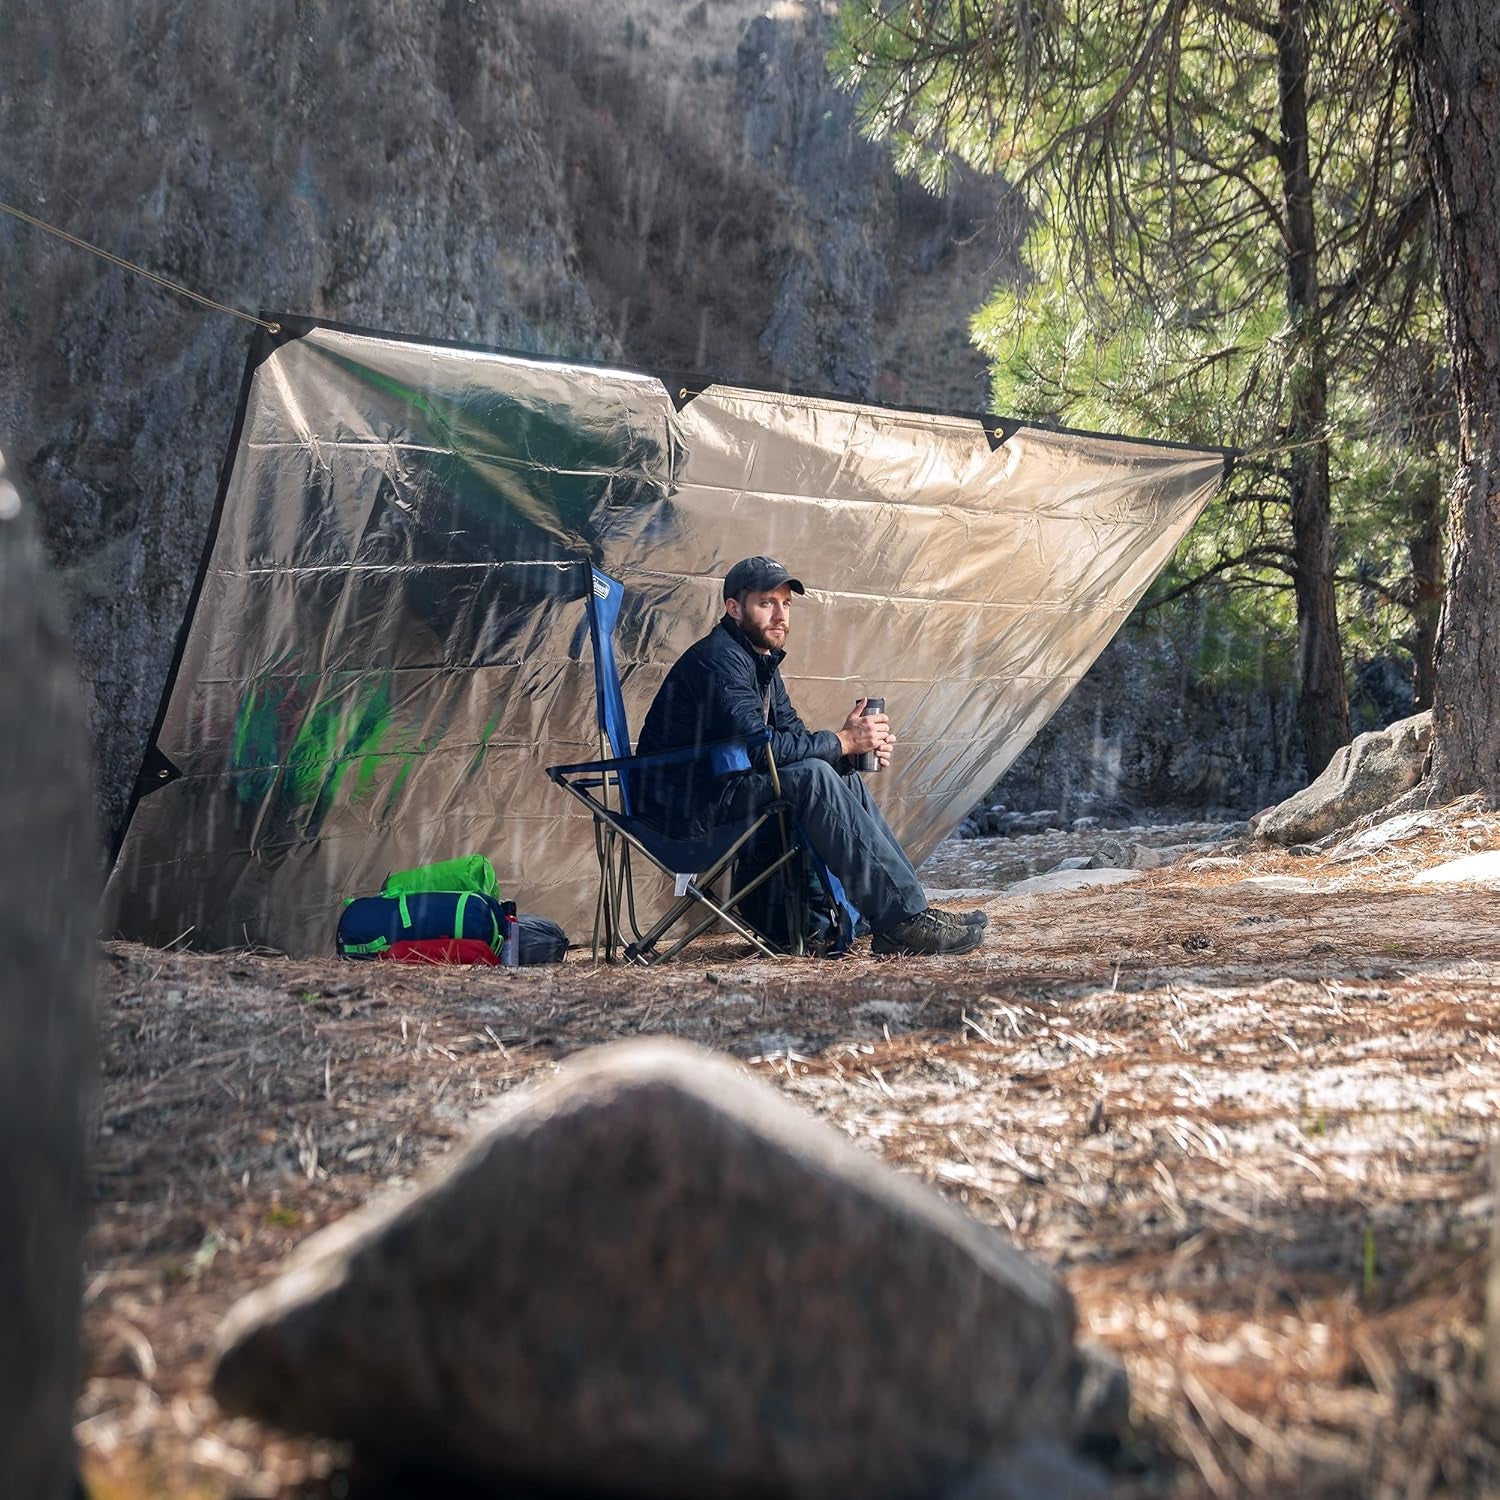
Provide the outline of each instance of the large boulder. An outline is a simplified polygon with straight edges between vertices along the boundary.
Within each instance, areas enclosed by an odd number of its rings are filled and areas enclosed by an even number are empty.
[[[640,1042],[600,1049],[568,1064],[559,1080],[506,1101],[469,1150],[414,1196],[363,1210],[307,1242],[279,1279],[240,1302],[226,1321],[212,1389],[222,1406],[287,1428],[343,1437],[398,1464],[438,1463],[495,1481],[533,1481],[580,1492],[678,1497],[939,1497],[1024,1439],[1066,1438],[1071,1422],[1074,1311],[1064,1287],[996,1234],[804,1113],[726,1060],[679,1043]]]
[[[73,1469],[71,1425],[78,1378],[81,1248],[85,1203],[84,1148],[95,1048],[92,1000],[98,859],[93,833],[89,738],[63,621],[44,576],[37,539],[0,453],[0,747],[0,947],[6,971],[0,991],[0,1176],[7,1219],[0,1246],[0,1496],[50,1500],[70,1494]]]
[[[1432,717],[1430,711],[1390,724],[1386,729],[1362,734],[1336,753],[1325,769],[1310,785],[1281,803],[1258,814],[1251,822],[1251,834],[1258,840],[1287,846],[1312,842],[1390,804],[1420,781],[1432,735]]]

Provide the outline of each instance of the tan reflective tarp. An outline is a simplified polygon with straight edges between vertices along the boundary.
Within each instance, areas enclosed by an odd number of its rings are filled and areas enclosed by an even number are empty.
[[[585,604],[590,562],[621,579],[627,594],[617,634],[627,708],[636,729],[670,663],[720,617],[722,574],[741,556],[774,555],[808,584],[795,609],[784,675],[809,727],[837,727],[858,694],[883,694],[900,741],[892,767],[870,783],[915,862],[952,829],[1045,723],[1117,629],[1223,478],[1224,453],[717,385],[693,393],[643,373],[376,337],[287,319],[280,338],[257,337],[215,533],[113,879],[120,931],[147,941],[214,947],[258,943],[298,954],[329,952],[342,898],[376,891],[388,870],[477,851],[493,859],[505,895],[588,939],[597,876],[590,819],[542,770],[598,754]]]

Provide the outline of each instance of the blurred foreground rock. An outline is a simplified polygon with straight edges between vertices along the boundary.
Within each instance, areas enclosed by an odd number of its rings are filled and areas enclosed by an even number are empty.
[[[1079,1462],[1055,1444],[1030,1440],[1021,1443],[1011,1452],[944,1496],[941,1500],[1108,1500],[1111,1490],[1098,1470]]]
[[[0,1496],[26,1500],[51,1500],[73,1493],[72,1409],[77,1387],[85,1131],[95,1047],[92,999],[97,881],[88,731],[62,619],[46,582],[33,529],[0,453],[0,759],[0,951],[4,956],[4,981],[0,988],[0,1181],[4,1194],[5,1227],[0,1244]]]
[[[1432,732],[1432,713],[1425,712],[1355,738],[1351,744],[1338,751],[1319,777],[1287,800],[1258,814],[1250,824],[1255,839],[1287,846],[1313,842],[1359,818],[1386,807],[1420,782]]]
[[[366,1208],[306,1243],[278,1280],[241,1301],[225,1323],[213,1388],[221,1406],[289,1428],[343,1437],[398,1462],[439,1462],[497,1480],[529,1480],[575,1491],[658,1496],[935,1497],[961,1490],[1024,1440],[1065,1458],[1078,1396],[1072,1303],[1060,1283],[994,1233],[714,1055],[676,1043],[631,1043],[587,1053],[541,1090],[508,1099],[473,1145],[414,1197]]]

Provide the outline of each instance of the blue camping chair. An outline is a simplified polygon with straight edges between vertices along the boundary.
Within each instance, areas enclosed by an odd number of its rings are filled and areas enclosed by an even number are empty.
[[[784,880],[788,901],[787,928],[792,940],[786,949],[772,941],[737,910],[741,902],[803,855],[802,845],[788,836],[796,825],[791,806],[781,799],[768,729],[748,739],[734,739],[646,756],[633,756],[614,648],[614,633],[625,591],[620,582],[594,568],[587,608],[593,650],[600,760],[545,768],[550,780],[585,804],[592,814],[600,874],[594,937],[595,961],[602,946],[610,963],[621,944],[626,961],[650,964],[667,960],[718,921],[725,922],[767,957],[803,952],[808,883],[802,877]],[[631,776],[646,768],[685,764],[706,759],[720,775],[750,770],[752,752],[764,748],[776,796],[746,820],[713,827],[693,838],[674,837],[635,812]],[[674,881],[675,899],[666,912],[643,933],[637,921],[630,860],[634,850]],[[779,851],[740,886],[733,886],[734,866],[759,834],[774,826],[779,836]],[[656,945],[685,918],[686,930],[662,951]],[[723,880],[728,888],[720,896],[713,888]],[[605,757],[606,740],[614,755]]]

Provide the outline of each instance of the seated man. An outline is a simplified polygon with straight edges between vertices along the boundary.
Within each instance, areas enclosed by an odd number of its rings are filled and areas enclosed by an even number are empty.
[[[636,752],[644,755],[751,734],[768,724],[783,797],[796,808],[807,837],[873,931],[876,953],[958,954],[978,946],[986,919],[980,912],[963,918],[928,906],[919,878],[848,758],[873,750],[881,767],[889,764],[893,739],[886,714],[861,715],[865,700],[858,700],[841,729],[809,731],[791,705],[779,672],[788,633],[791,596],[804,594],[804,585],[775,560],[761,556],[738,561],[724,579],[725,615],[710,634],[690,647],[670,670],[647,715]],[[639,810],[669,831],[685,831],[745,817],[774,796],[762,750],[759,765],[742,774],[716,778],[708,767],[672,768],[636,777]]]

